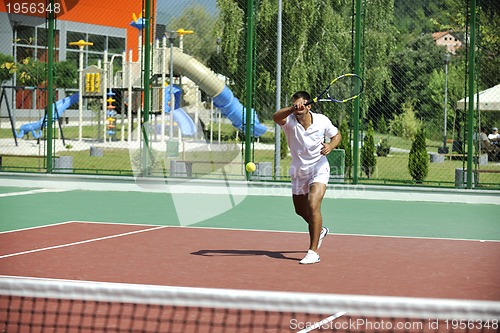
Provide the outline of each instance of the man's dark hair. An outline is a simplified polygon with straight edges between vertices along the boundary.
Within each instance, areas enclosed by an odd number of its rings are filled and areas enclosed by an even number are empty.
[[[298,91],[292,95],[292,100],[296,100],[300,98],[303,98],[305,100],[311,100],[311,98],[310,94],[306,91]]]

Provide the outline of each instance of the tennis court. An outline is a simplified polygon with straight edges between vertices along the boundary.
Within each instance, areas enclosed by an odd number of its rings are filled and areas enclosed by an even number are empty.
[[[324,224],[333,232],[325,240],[321,249],[321,263],[314,265],[298,265],[308,246],[307,226],[294,213],[290,197],[276,194],[276,188],[272,195],[236,194],[229,199],[222,193],[206,194],[214,189],[200,187],[199,193],[165,193],[160,190],[137,190],[119,191],[103,191],[103,184],[83,186],[89,188],[96,186],[102,190],[81,189],[80,183],[67,183],[40,188],[41,183],[29,182],[33,187],[1,187],[0,208],[3,223],[0,238],[0,274],[5,277],[26,277],[50,279],[57,281],[87,281],[145,285],[327,294],[388,296],[491,301],[500,301],[500,265],[500,223],[498,219],[499,205],[455,202],[444,202],[446,196],[456,202],[460,193],[441,195],[441,202],[426,201],[426,197],[437,193],[413,193],[414,201],[382,199],[395,193],[387,190],[378,194],[382,200],[358,199],[344,191],[346,198],[339,198],[330,193],[323,203]],[[214,211],[213,216],[196,223],[183,223],[183,208],[202,214],[200,208],[229,200],[233,205],[221,213]],[[362,196],[371,197],[375,195],[368,191]],[[343,189],[328,189],[341,194]],[[187,207],[179,202],[191,202]]]
[[[303,256],[308,234],[301,233],[160,226],[130,225],[78,222],[60,224],[0,234],[2,269],[2,275],[76,280],[197,287],[351,294],[497,300],[500,296],[498,285],[500,248],[500,242],[370,236],[332,235],[321,250],[322,264],[307,267],[299,266],[298,262]]]

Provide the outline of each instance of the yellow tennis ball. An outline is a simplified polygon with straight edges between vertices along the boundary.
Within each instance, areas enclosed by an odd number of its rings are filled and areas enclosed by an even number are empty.
[[[246,164],[246,171],[252,173],[250,172],[254,172],[256,169],[256,165],[252,162],[250,162]]]

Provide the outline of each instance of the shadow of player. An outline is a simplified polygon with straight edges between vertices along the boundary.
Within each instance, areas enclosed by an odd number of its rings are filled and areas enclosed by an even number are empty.
[[[280,259],[298,261],[301,259],[286,256],[285,254],[304,253],[304,251],[278,251],[256,250],[201,250],[190,253],[194,255],[205,256],[265,256],[276,259]]]

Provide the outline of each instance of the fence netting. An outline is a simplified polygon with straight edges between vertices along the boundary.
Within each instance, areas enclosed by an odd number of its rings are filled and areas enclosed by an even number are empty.
[[[233,0],[175,1],[155,0],[114,2],[109,0],[98,1],[40,0],[27,4],[6,0],[0,6],[0,70],[2,85],[0,100],[0,168],[4,171],[96,174],[159,177],[223,179],[287,180],[291,157],[281,129],[271,120],[275,110],[290,104],[293,92],[304,90],[316,97],[334,77],[355,72],[363,78],[364,90],[359,99],[343,103],[316,103],[311,111],[326,114],[342,133],[341,145],[329,155],[333,183],[395,184],[467,187],[470,173],[473,187],[496,188],[500,186],[500,138],[495,130],[500,124],[499,10],[495,0],[355,0],[239,1]],[[257,164],[256,170],[249,175],[244,169],[249,159]],[[475,93],[469,102],[471,87]],[[48,90],[49,78],[54,89]],[[49,106],[50,93],[54,104]]]

